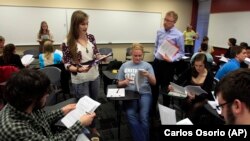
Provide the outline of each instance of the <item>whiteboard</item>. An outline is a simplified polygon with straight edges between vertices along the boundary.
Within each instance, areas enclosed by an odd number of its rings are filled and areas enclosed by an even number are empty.
[[[16,45],[36,45],[38,44],[37,39],[37,35],[40,29],[40,25],[41,21],[47,21],[49,28],[49,29],[52,33],[54,37],[55,44],[60,44],[65,39],[67,31],[66,26],[66,10],[64,9],[47,8],[27,7],[6,7],[0,6],[0,35],[5,37],[6,41],[6,43],[13,43]]]
[[[89,33],[94,35],[96,39],[97,43],[131,43],[135,42],[146,43],[153,43],[155,42],[156,32],[160,27],[161,23],[161,13],[136,12],[122,11],[100,10],[81,10],[85,12],[89,15],[89,24],[88,31]],[[72,14],[76,9],[67,9],[67,19],[68,27],[70,24],[71,16]]]
[[[41,21],[47,21],[50,31],[53,33],[55,44],[61,44],[66,37],[70,25],[70,21],[72,13],[78,9],[56,8],[28,7],[20,7],[4,6],[0,6],[0,35],[5,37],[7,43],[13,43],[17,45],[39,45],[36,41],[40,26]],[[124,11],[102,10],[89,10],[81,9],[89,15],[89,27],[88,32],[94,35],[96,38],[97,43],[131,43],[135,42],[146,43],[155,43],[156,31],[160,28],[161,22],[161,13],[151,12],[136,12]]]
[[[249,27],[250,23],[250,12],[230,12],[228,13],[220,13],[210,14],[208,30],[209,43],[213,46],[219,47],[228,48],[228,47],[227,43],[229,38],[233,37],[237,39],[237,45],[241,42],[246,42],[250,45],[250,35],[249,37],[250,29]]]

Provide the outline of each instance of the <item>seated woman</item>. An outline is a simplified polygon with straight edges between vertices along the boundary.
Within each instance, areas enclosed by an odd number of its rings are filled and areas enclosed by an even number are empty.
[[[0,66],[12,65],[18,67],[20,69],[26,67],[22,64],[20,56],[17,54],[15,54],[15,49],[16,49],[15,45],[10,43],[11,44],[7,44],[4,48],[3,50],[3,54],[4,55],[0,56]]]
[[[194,58],[194,60],[191,67],[182,74],[181,75],[175,83],[182,86],[193,85],[199,86],[209,94],[202,94],[198,96],[194,94],[188,93],[188,94],[187,98],[183,101],[183,109],[186,113],[186,116],[195,124],[199,124],[200,120],[199,120],[204,111],[203,107],[207,100],[212,100],[213,98],[212,94],[211,94],[213,83],[214,76],[213,75],[207,68],[207,62],[206,55],[204,54],[197,54]],[[169,86],[169,90],[173,92],[173,89],[170,84]]]
[[[133,139],[135,141],[149,141],[149,114],[152,101],[152,95],[150,85],[155,85],[156,83],[154,72],[152,67],[149,63],[142,61],[143,55],[143,46],[140,44],[136,43],[132,45],[132,60],[126,62],[120,67],[118,75],[118,87],[123,87],[127,90],[137,91],[137,87],[135,84],[135,76],[138,70],[139,72],[144,77],[140,89],[139,87],[140,99],[138,100],[132,100],[124,102],[124,104]]]
[[[39,55],[39,60],[40,68],[44,68],[46,66],[50,65],[57,64],[61,63],[62,59],[62,58],[59,54],[55,53],[54,54],[54,50],[53,45],[51,41],[45,41],[44,44],[44,53]]]

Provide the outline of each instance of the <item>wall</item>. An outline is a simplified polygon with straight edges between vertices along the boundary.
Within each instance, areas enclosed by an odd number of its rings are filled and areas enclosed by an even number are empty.
[[[237,39],[237,44],[240,44],[240,42],[246,42],[250,45],[250,39],[249,35],[250,29],[249,27],[250,23],[250,1],[248,0],[212,0],[211,7],[209,24],[208,33],[209,38],[210,36],[210,41],[209,41],[212,46],[224,48],[228,48],[228,47],[227,43],[229,38],[233,37]]]
[[[182,31],[185,29],[186,25],[190,23],[191,19],[192,7],[192,0],[118,0],[94,0],[96,1],[90,0],[42,0],[38,1],[32,0],[1,0],[0,5],[19,6],[28,6],[41,7],[76,8],[97,9],[118,10],[133,11],[156,12],[162,12],[162,20],[163,20],[166,12],[170,10],[176,11],[179,15],[179,19],[176,24],[176,27]],[[99,44],[98,47],[109,47],[113,48],[114,58],[123,61],[125,58],[125,54],[126,48],[131,46],[131,44]],[[151,52],[146,54],[144,59],[147,61],[153,61],[153,56],[154,44],[142,44],[145,46],[145,50]],[[22,54],[23,50],[32,46],[27,47],[23,46],[17,49],[17,53]]]

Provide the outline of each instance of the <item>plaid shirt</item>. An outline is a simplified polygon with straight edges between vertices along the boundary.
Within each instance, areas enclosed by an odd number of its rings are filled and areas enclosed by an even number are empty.
[[[50,125],[51,125],[63,117],[63,113],[61,110],[57,110],[53,112],[49,113],[46,112],[42,110],[39,110],[30,114],[25,113],[19,111],[12,106],[8,104],[0,112],[0,140],[7,141],[26,141],[30,140],[35,141],[66,141],[73,140],[75,141],[77,137],[82,131],[83,127],[80,123],[80,121],[77,121],[71,128],[67,129],[65,131],[56,134],[52,133]]]

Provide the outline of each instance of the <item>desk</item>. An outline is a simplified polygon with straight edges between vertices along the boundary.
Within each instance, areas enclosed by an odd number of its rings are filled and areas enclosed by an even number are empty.
[[[115,74],[110,71],[102,71],[103,75],[104,89],[105,96],[107,93],[107,89],[108,85],[113,84],[113,82],[116,78],[117,74]]]
[[[211,107],[207,102],[204,106],[204,107],[212,116],[213,118],[214,116],[214,123],[217,124],[224,124],[225,122],[223,118],[218,114],[216,110]]]
[[[131,100],[136,100],[140,98],[140,94],[139,93],[135,91],[125,90],[125,97],[113,97],[107,98],[114,101],[115,101],[115,106],[117,106],[117,112],[118,128],[118,138],[120,141],[120,126],[121,116],[121,112],[122,110],[119,102],[117,104],[117,101],[122,101]],[[108,85],[108,88],[117,88],[117,86],[115,85]]]

